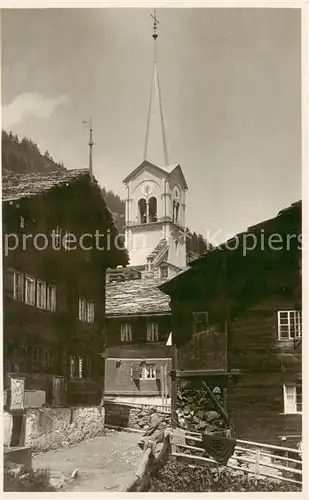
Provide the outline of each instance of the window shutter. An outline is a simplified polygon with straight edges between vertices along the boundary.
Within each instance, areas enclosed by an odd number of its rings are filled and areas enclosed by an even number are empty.
[[[9,270],[4,272],[4,287],[5,291],[9,296],[13,297],[14,291],[14,272]]]
[[[140,379],[141,371],[141,365],[137,363],[133,363],[131,366],[132,379],[134,380],[138,380]]]

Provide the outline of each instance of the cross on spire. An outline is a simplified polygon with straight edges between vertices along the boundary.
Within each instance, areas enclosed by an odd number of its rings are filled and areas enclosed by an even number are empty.
[[[156,34],[157,28],[158,23],[159,25],[159,21],[156,15],[156,9],[154,9],[154,13],[149,15],[153,18],[153,34],[152,36],[154,40],[156,40],[158,36],[157,32]]]

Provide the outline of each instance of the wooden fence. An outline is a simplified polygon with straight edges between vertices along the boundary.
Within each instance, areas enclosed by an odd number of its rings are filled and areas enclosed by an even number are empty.
[[[288,448],[250,441],[236,440],[236,445],[234,453],[228,462],[227,467],[237,470],[255,474],[256,477],[266,477],[287,482],[298,484],[302,484],[302,462],[299,450],[292,448]],[[213,459],[204,457],[204,449],[200,446],[202,442],[201,433],[185,431],[185,443],[177,443],[173,445],[172,456],[189,458],[201,462],[216,463]],[[197,454],[189,455],[183,451],[191,450]],[[187,444],[187,441],[196,443],[196,445]]]
[[[216,461],[205,456],[205,451],[201,446],[202,441],[200,433],[185,431],[183,434],[183,439],[176,438],[176,431],[171,429],[165,429],[163,441],[159,442],[157,439],[149,440],[145,445],[143,455],[135,477],[124,491],[146,491],[149,486],[152,475],[165,465],[170,456],[177,457],[198,463],[211,463],[221,467],[226,467],[248,473],[253,474],[257,477],[264,477],[282,481],[302,485],[302,462],[299,450],[249,441],[237,440],[233,456],[229,460],[226,466],[219,466]]]
[[[165,405],[151,404],[147,403],[147,404],[122,401],[118,401],[110,400],[106,397],[105,400],[108,404],[113,404],[117,405],[128,406],[134,408],[139,408],[142,410],[148,410],[149,408],[154,407],[158,413],[171,414],[171,405]]]

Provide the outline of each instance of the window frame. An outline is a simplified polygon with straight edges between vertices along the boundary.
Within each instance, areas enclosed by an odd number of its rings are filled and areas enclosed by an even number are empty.
[[[87,322],[87,299],[86,299],[83,297],[79,297],[79,320],[84,321],[82,322]]]
[[[47,284],[46,287],[46,310],[53,312],[57,311],[56,310],[56,302],[57,304],[56,297],[56,286]]]
[[[141,367],[140,376],[140,380],[156,380],[157,378],[157,368],[155,363],[151,363],[145,362]],[[153,376],[145,376],[145,375],[147,372],[147,368],[148,368],[148,372]],[[148,367],[152,367],[151,368],[150,370]]]
[[[84,297],[79,297],[79,307],[78,305],[79,311],[78,316],[80,321],[91,324],[94,323],[95,319],[95,302],[91,301]]]
[[[132,342],[132,337],[133,339],[132,332],[132,324],[129,322],[122,322],[120,328],[120,339],[122,343],[127,343]],[[123,332],[124,327],[126,327],[125,331]]]
[[[168,267],[166,266],[160,266],[160,279],[168,279]]]
[[[47,285],[44,281],[37,279],[36,282],[36,307],[40,308],[38,309],[44,309],[45,311],[47,304]],[[44,292],[43,296],[43,300],[41,304],[39,302],[39,288],[42,284]]]
[[[207,311],[194,311],[196,312],[192,312],[192,322],[193,334],[208,333],[209,333],[210,324],[209,321],[209,312]],[[205,322],[207,325],[207,329],[205,330],[197,331],[197,330],[196,326],[204,324]],[[206,321],[198,320],[197,319],[199,315],[205,315],[206,319],[207,317]]]
[[[13,273],[13,296],[14,300],[18,300],[19,301],[24,302],[25,298],[25,275],[22,273],[18,271],[12,271]],[[18,289],[17,280],[18,277],[21,278],[21,290],[20,297],[18,297],[17,290]]]
[[[283,385],[283,394],[284,410],[284,414],[302,414],[302,403],[303,405],[302,398],[302,384],[298,383],[299,384],[295,383],[291,384],[288,383]],[[288,389],[292,388],[292,394],[293,402],[291,403],[288,402]],[[297,409],[299,404],[301,406],[301,410]],[[298,398],[301,398],[301,401],[299,402]],[[299,391],[300,388],[300,393]]]
[[[86,308],[86,310],[87,322],[91,324],[94,323],[95,317],[95,305],[93,301],[87,301]]]
[[[277,336],[278,340],[283,341],[293,341],[302,337],[302,310],[291,309],[287,310],[277,310]],[[282,331],[280,330],[284,327],[287,327],[287,336],[282,336]],[[286,323],[283,323],[282,315],[287,313]],[[291,324],[294,329],[294,336],[291,335]],[[291,315],[294,314],[294,318],[291,321]]]
[[[80,380],[84,378],[84,374],[83,370],[84,366],[84,357],[80,355],[70,355],[69,359],[70,371],[70,380]]]
[[[29,275],[24,274],[24,301],[27,305],[36,306],[36,279]],[[29,282],[32,287],[33,287],[30,294],[31,298],[31,300],[29,300],[28,293],[27,282]]]
[[[159,342],[159,325],[157,322],[153,321],[148,321],[147,324],[147,342]]]

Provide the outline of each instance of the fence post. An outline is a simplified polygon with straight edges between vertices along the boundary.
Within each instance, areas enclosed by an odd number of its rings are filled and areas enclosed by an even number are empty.
[[[259,477],[260,457],[261,459],[261,451],[258,447],[256,450],[256,457],[255,472],[255,476],[258,477]]]

